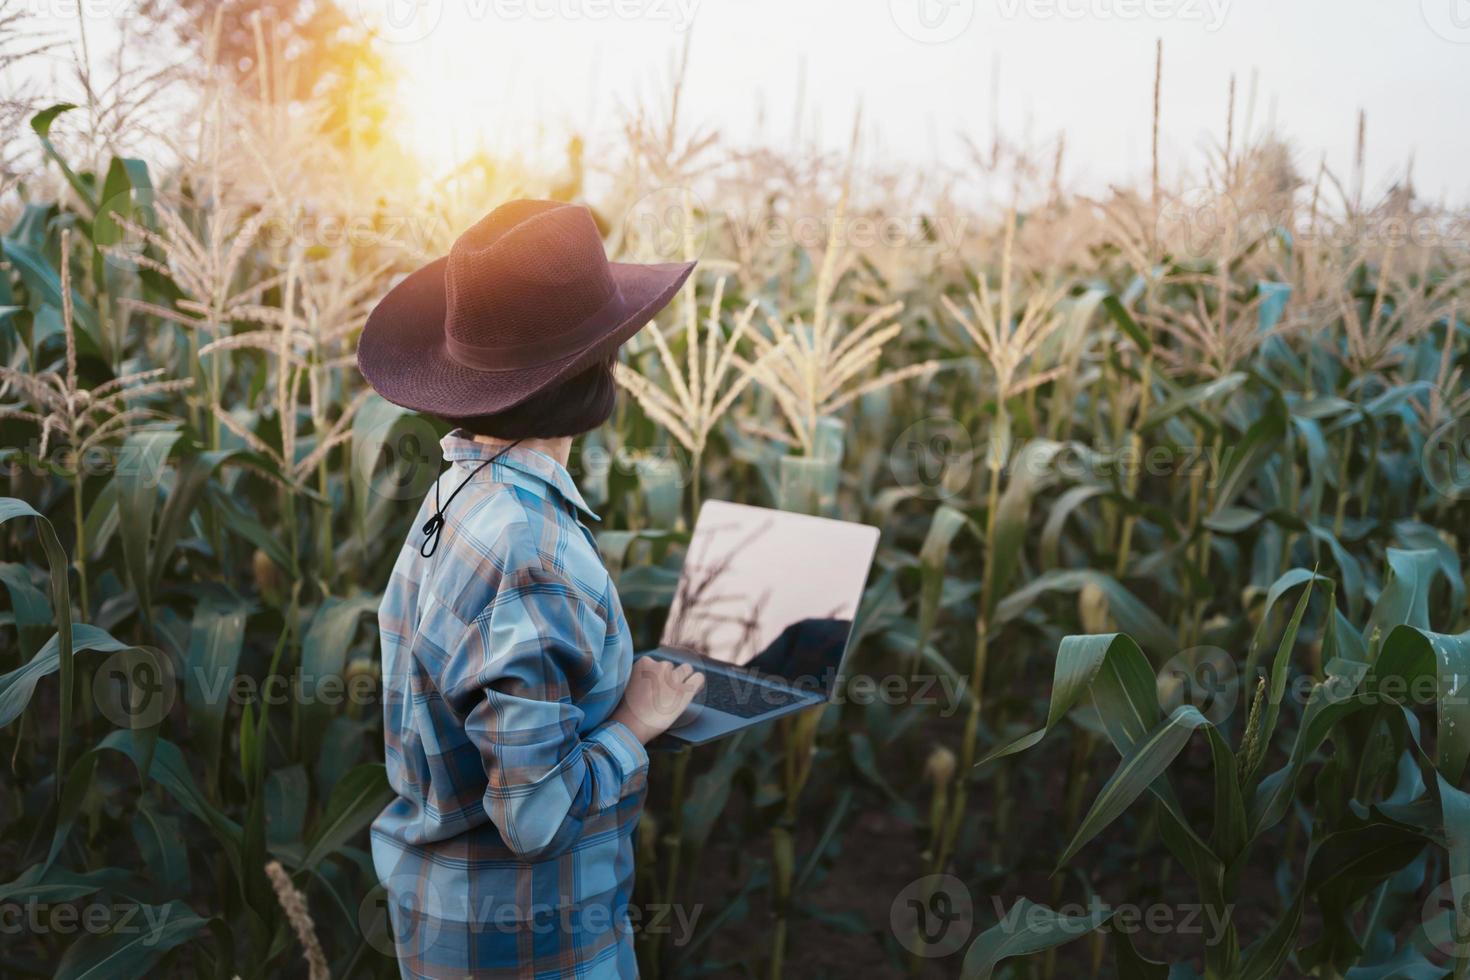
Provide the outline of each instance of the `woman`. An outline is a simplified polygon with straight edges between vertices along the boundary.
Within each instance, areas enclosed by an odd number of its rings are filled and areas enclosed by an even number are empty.
[[[628,908],[633,874],[631,837],[644,801],[648,763],[644,745],[677,720],[702,684],[699,674],[648,658],[633,661],[629,628],[586,521],[595,519],[566,471],[572,437],[604,423],[614,406],[612,367],[618,348],[673,297],[694,266],[609,264],[589,210],[556,202],[516,201],[498,208],[454,242],[449,255],[410,275],[374,308],[358,345],[359,370],[383,398],[458,426],[442,443],[449,469],[425,497],[380,605],[387,771],[396,796],[372,825],[373,859],[387,895],[401,971],[405,977],[636,977]]]

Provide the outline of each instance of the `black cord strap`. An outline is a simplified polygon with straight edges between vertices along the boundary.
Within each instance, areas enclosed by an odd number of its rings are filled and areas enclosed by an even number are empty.
[[[490,458],[479,464],[451,494],[448,500],[440,505],[440,481],[436,479],[435,488],[436,511],[422,527],[426,539],[421,546],[420,553],[422,557],[429,558],[436,552],[445,522],[445,511],[454,498],[483,468],[498,460],[518,444],[521,440],[515,440],[497,452]]]

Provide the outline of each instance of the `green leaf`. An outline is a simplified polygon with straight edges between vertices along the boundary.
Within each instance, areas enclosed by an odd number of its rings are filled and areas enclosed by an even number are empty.
[[[1307,579],[1307,588],[1303,591],[1286,630],[1281,639],[1272,665],[1264,717],[1256,737],[1258,743],[1263,749],[1255,758],[1246,760],[1247,770],[1243,776],[1248,785],[1253,782],[1255,771],[1264,757],[1264,747],[1269,746],[1279,717],[1281,703],[1285,695],[1291,653],[1311,596],[1316,577]]]
[[[1350,968],[1344,976],[1344,980],[1443,980],[1447,975],[1446,969],[1431,962],[1420,951],[1405,945],[1393,958],[1369,965],[1361,965]]]
[[[1230,509],[1236,498],[1255,477],[1267,461],[1279,453],[1285,430],[1285,421],[1282,415],[1268,408],[1268,412],[1252,424],[1224,461],[1222,475],[1216,491],[1214,516],[1218,519],[1222,513]]]
[[[0,901],[18,906],[47,905],[55,903],[69,903],[104,890],[120,890],[132,882],[132,876],[123,869],[110,867],[79,873],[58,869],[47,869],[43,863],[32,866],[11,882],[0,885]]]
[[[1101,721],[1119,752],[1127,752],[1155,727],[1160,716],[1155,675],[1135,641],[1124,633],[1065,636],[1057,652],[1048,714],[1045,726],[990,752],[976,764],[981,765],[1028,749],[1038,744],[1059,725],[1084,694],[1092,694]]]
[[[1115,969],[1119,980],[1168,980],[1170,967],[1165,963],[1147,959],[1137,952],[1128,933],[1121,930],[1111,932]]]
[[[1059,866],[1065,864],[1084,846],[1126,810],[1128,806],[1161,777],[1197,729],[1205,728],[1213,740],[1219,740],[1219,747],[1212,746],[1216,760],[1232,757],[1212,724],[1192,705],[1182,705],[1167,719],[1128,752],[1094,801],[1058,862]],[[1229,776],[1234,777],[1233,766]]]
[[[1109,295],[1102,300],[1104,308],[1116,325],[1136,344],[1140,351],[1146,354],[1152,350],[1152,344],[1147,334],[1137,323],[1129,312],[1115,296]]]
[[[31,119],[31,127],[38,135],[44,138],[49,136],[49,131],[52,124],[58,116],[77,107],[77,105],[70,103],[58,103],[38,112]]]
[[[300,869],[310,869],[350,842],[367,827],[394,795],[387,779],[383,763],[368,763],[354,768],[339,780],[333,790],[326,811],[317,823],[300,865]]]
[[[1005,488],[999,499],[994,524],[994,539],[986,543],[993,551],[989,564],[992,576],[991,595],[996,598],[1004,595],[1018,567],[1028,528],[1031,510],[1041,491],[1054,477],[1053,460],[1064,447],[1061,443],[1045,440],[1033,440],[1024,446],[1011,463]],[[987,616],[993,611],[986,609]]]
[[[1059,562],[1060,541],[1067,520],[1081,505],[1098,496],[1109,492],[1109,488],[1101,485],[1084,484],[1067,489],[1051,506],[1040,538],[1041,566],[1047,569],[1056,567]]]
[[[271,771],[265,780],[265,815],[268,839],[272,843],[288,843],[297,841],[303,836],[307,804],[310,796],[310,781],[305,769],[300,765],[294,765]]]
[[[1370,615],[1365,633],[1372,648],[1388,631],[1405,624],[1420,630],[1430,630],[1428,603],[1431,589],[1442,568],[1438,554],[1432,550],[1407,550],[1388,548],[1387,553],[1390,575]]]
[[[1284,766],[1261,780],[1254,794],[1250,823],[1252,836],[1256,836],[1278,823],[1285,815],[1293,797],[1301,770],[1334,728],[1349,716],[1372,707],[1374,702],[1365,696],[1354,694],[1364,672],[1364,666],[1338,662],[1337,673],[1329,668],[1327,681],[1316,685],[1310,695]]]
[[[151,761],[146,774],[174,797],[184,809],[207,825],[224,846],[228,856],[237,860],[241,833],[240,826],[210,805],[198,787],[178,746],[160,737],[150,749],[134,730],[116,730],[103,739],[92,752],[97,753],[106,750],[123,752],[133,761],[142,775],[144,764]]]
[[[146,975],[164,954],[194,937],[208,922],[182,902],[173,901],[163,906],[143,905],[129,907],[111,931],[100,933],[85,933],[68,947],[56,969],[55,980],[110,980],[117,977],[140,977]]]
[[[682,479],[682,470],[677,460],[672,457],[641,457],[635,465],[642,499],[650,522],[653,527],[671,529],[676,527],[682,518],[684,490]]]
[[[150,564],[154,557],[151,545],[153,527],[165,461],[181,434],[178,429],[149,429],[130,434],[125,441],[121,457],[128,464],[119,467],[113,479],[117,489],[119,510],[121,521],[120,532],[128,580],[138,598],[139,608],[148,622],[153,620],[151,593],[152,576]]]
[[[39,681],[57,671],[61,663],[61,634],[53,635],[35,656],[23,666],[0,677],[0,727],[10,724],[23,713]],[[72,631],[73,651],[114,652],[130,648],[105,631],[87,624],[77,624]]]
[[[210,512],[221,521],[223,526],[266,554],[278,565],[294,577],[296,567],[290,554],[279,535],[270,531],[253,515],[248,512],[228,495],[219,491],[216,486],[210,485],[206,489]]]
[[[1022,897],[1001,921],[978,936],[964,957],[961,974],[962,980],[989,980],[1000,962],[1007,958],[1032,954],[1062,945],[1098,929],[1108,922],[1113,913],[1109,909],[1099,908],[1086,915],[1076,916],[1063,915]]]
[[[1452,784],[1458,784],[1470,759],[1470,697],[1465,693],[1470,682],[1470,632],[1454,635],[1432,633],[1410,626],[1397,626],[1387,637],[1365,683],[1366,690],[1374,696],[1411,707],[1423,704],[1426,694],[1432,694],[1437,711],[1436,753],[1435,766]]]
[[[1284,975],[1288,959],[1294,947],[1299,930],[1303,911],[1304,895],[1299,894],[1283,913],[1273,918],[1271,929],[1246,951],[1240,970],[1240,980],[1274,980]]]
[[[1246,530],[1258,523],[1265,516],[1259,511],[1244,507],[1228,506],[1216,510],[1202,520],[1202,525],[1212,531],[1228,534],[1236,534]]]
[[[60,677],[56,791],[60,793],[66,769],[67,744],[71,728],[72,706],[74,702],[74,670],[73,629],[68,576],[68,561],[50,521],[21,499],[0,497],[0,525],[21,517],[35,520],[48,564],[52,590],[52,606],[57,616],[57,661]]]
[[[60,115],[78,107],[70,103],[59,103],[37,112],[31,119],[31,127],[38,136],[47,156],[57,164],[67,181],[85,204],[88,212],[95,212],[97,207],[93,184],[79,176],[66,162],[52,142],[49,135],[52,124]]]
[[[1262,299],[1258,311],[1258,329],[1263,333],[1267,333],[1275,329],[1284,313],[1293,289],[1292,284],[1287,282],[1259,281],[1257,285],[1257,290]]]
[[[190,889],[190,872],[188,854],[179,819],[159,812],[149,799],[141,798],[132,819],[132,834],[143,866],[165,894],[187,894]]]
[[[1187,410],[1196,409],[1208,403],[1227,396],[1243,386],[1248,376],[1241,372],[1234,372],[1205,383],[1182,389],[1149,413],[1140,426],[1141,431],[1147,431]]]
[[[994,625],[998,626],[1019,617],[1041,596],[1051,592],[1076,593],[1089,583],[1097,585],[1107,597],[1110,611],[1121,630],[1140,639],[1145,647],[1160,652],[1168,650],[1175,644],[1172,633],[1159,617],[1126,588],[1109,575],[1088,569],[1070,569],[1044,573],[1005,597],[996,605]]]
[[[1259,624],[1253,634],[1242,676],[1247,690],[1255,683],[1260,655],[1264,652],[1267,635],[1273,625],[1272,614],[1278,602],[1290,591],[1314,580],[1330,587],[1333,581],[1306,568],[1293,568],[1281,574],[1269,588],[1261,610]]]
[[[918,556],[921,576],[917,642],[916,650],[928,642],[938,618],[943,588],[948,572],[948,556],[957,533],[969,524],[968,518],[960,511],[946,504],[941,504],[934,513]]]
[[[244,645],[248,606],[241,600],[228,601],[205,599],[197,605],[191,622],[184,685],[185,702],[189,710],[190,730],[199,737],[199,750],[205,762],[207,787],[217,795],[221,764],[224,759],[224,725],[231,703],[240,657]]]
[[[44,641],[44,636],[54,618],[50,603],[45,594],[32,584],[30,571],[26,566],[16,563],[0,562],[0,582],[9,594],[19,641],[22,660],[30,660]]]
[[[324,600],[313,617],[302,642],[302,652],[300,688],[306,722],[303,733],[304,751],[307,757],[313,756],[320,742],[321,734],[334,713],[334,701],[340,703],[344,695],[343,682],[350,647],[363,617],[375,614],[382,597],[378,595],[361,595],[346,599],[330,597]]]
[[[237,454],[233,449],[197,453],[185,453],[177,463],[174,479],[158,521],[152,547],[153,552],[149,569],[150,589],[156,589],[170,563],[176,559],[175,548],[189,528],[190,518],[207,487],[210,479],[219,468]],[[281,567],[289,568],[289,561]]]
[[[4,257],[11,263],[39,304],[59,310],[63,309],[61,284],[59,273],[42,254],[28,245],[6,237],[3,242]],[[79,350],[83,352],[96,352],[99,347],[100,330],[97,312],[73,283],[71,291],[74,317],[80,329],[78,339]]]

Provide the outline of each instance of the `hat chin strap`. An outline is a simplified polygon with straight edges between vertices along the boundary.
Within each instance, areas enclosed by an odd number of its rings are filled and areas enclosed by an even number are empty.
[[[484,372],[516,371],[545,365],[576,353],[600,340],[606,333],[625,319],[628,314],[620,288],[615,285],[609,298],[601,307],[575,327],[553,338],[541,337],[517,344],[491,346],[470,344],[456,338],[446,325],[445,338],[447,352],[453,360],[465,367]],[[564,345],[566,349],[557,352],[556,348]]]
[[[449,505],[462,489],[485,467],[497,461],[523,440],[517,439],[502,448],[490,458],[480,463],[451,494],[448,501],[439,502],[440,484],[441,478],[435,482],[435,495],[436,507],[435,512],[421,528],[426,540],[421,544],[420,553],[423,558],[430,558],[436,552],[446,520],[445,514]]]

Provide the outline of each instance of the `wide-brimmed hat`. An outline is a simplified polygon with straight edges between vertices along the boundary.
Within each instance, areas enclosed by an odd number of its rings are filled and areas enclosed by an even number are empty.
[[[695,263],[637,264],[608,262],[594,217],[586,207],[551,201],[521,200],[501,205],[459,237],[446,255],[409,275],[380,301],[368,318],[357,347],[358,369],[382,397],[402,407],[450,418],[468,418],[502,411],[610,356],[672,299],[693,269]]]

